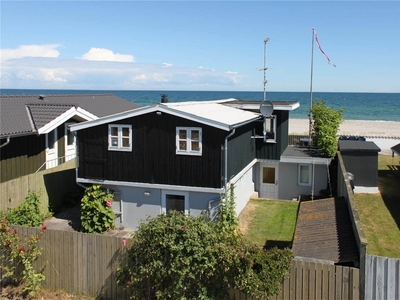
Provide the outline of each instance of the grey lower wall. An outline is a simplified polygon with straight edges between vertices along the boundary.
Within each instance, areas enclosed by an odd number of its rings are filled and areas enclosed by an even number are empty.
[[[312,184],[309,186],[298,185],[298,164],[294,163],[279,163],[279,199],[286,199],[290,200],[294,198],[298,198],[299,195],[311,195],[312,189],[314,189],[314,196],[318,195],[321,189],[326,189],[328,185],[327,178],[328,178],[326,165],[315,165],[314,176],[314,188]],[[311,182],[313,182],[313,178],[311,178]]]
[[[136,229],[142,221],[144,221],[149,217],[155,217],[161,213],[162,189],[118,186],[104,186],[117,192],[113,204],[114,211],[121,212],[121,216],[116,219],[116,227],[123,227],[132,229]],[[214,200],[218,201],[220,199],[220,195],[216,193],[188,192],[189,196],[189,213],[194,216],[198,216],[204,211],[208,211],[209,206],[209,202]],[[169,192],[173,192],[173,190],[168,190]]]

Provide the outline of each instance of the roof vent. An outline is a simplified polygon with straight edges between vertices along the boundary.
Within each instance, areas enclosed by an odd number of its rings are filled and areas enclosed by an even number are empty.
[[[168,101],[168,95],[166,94],[161,94],[161,103],[167,103]]]

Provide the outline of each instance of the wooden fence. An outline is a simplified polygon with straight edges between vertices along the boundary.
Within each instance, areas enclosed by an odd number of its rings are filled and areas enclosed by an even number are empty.
[[[391,299],[400,299],[400,259],[396,258],[392,258],[382,257],[378,256],[366,255],[366,265],[365,287],[365,291],[366,299],[374,299],[378,300]]]
[[[87,234],[54,230],[47,229],[41,238],[39,246],[42,250],[42,254],[36,262],[37,269],[45,265],[44,273],[46,278],[42,285],[46,288],[61,289],[71,293],[92,295],[104,299],[129,299],[129,294],[116,284],[115,277],[116,268],[125,260],[124,254],[126,249],[122,244],[123,238],[119,237],[103,235]],[[281,293],[272,299],[359,299],[359,269],[328,264],[303,258],[296,258],[293,262],[289,277],[283,280]],[[36,233],[39,229],[20,226],[15,226],[19,237]],[[255,299],[236,291],[231,293],[229,299]],[[131,240],[127,240],[127,248]]]
[[[0,184],[0,210],[6,211],[9,208],[17,207],[20,204],[24,202],[29,191],[33,191],[40,194],[42,212],[47,212],[49,208],[49,204],[54,210],[62,206],[62,202],[70,191],[76,190],[75,169],[75,159],[72,160],[53,168],[28,175],[4,182]]]
[[[40,270],[45,265],[44,271],[45,279],[42,283],[43,288],[56,289],[61,289],[70,293],[96,296],[102,299],[129,299],[129,294],[122,287],[117,285],[115,279],[116,269],[125,258],[126,247],[129,247],[130,239],[127,240],[127,245],[123,246],[122,242],[124,238],[120,237],[96,234],[86,234],[82,233],[47,229],[42,235],[38,245],[43,251],[35,263],[36,270]],[[34,234],[42,230],[36,228],[20,226],[13,226],[16,230],[20,238]]]

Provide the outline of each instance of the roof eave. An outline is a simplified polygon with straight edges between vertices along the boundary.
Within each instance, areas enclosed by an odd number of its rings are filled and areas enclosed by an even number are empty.
[[[50,132],[71,118],[75,116],[78,116],[88,121],[98,119],[98,117],[87,111],[79,107],[78,108],[74,107],[71,107],[71,108],[44,126],[38,129],[38,134],[46,134]]]

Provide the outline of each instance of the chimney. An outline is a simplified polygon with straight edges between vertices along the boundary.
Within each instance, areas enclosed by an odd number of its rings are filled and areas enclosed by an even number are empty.
[[[168,101],[168,95],[164,94],[161,94],[161,103],[167,103]]]

